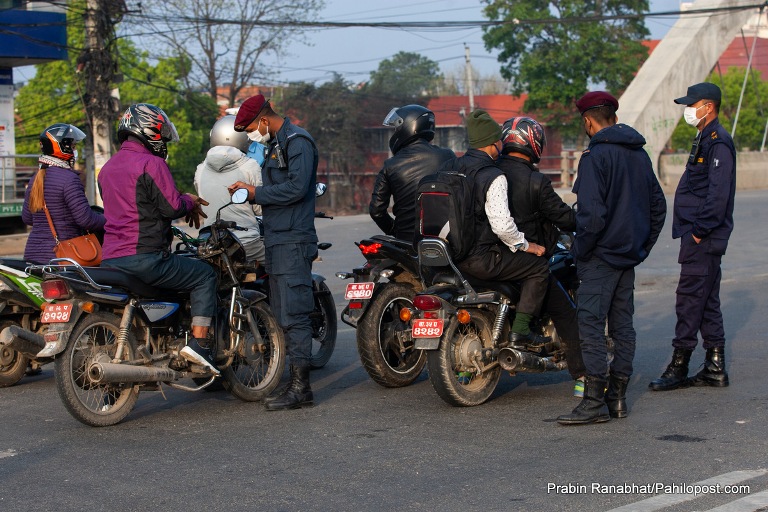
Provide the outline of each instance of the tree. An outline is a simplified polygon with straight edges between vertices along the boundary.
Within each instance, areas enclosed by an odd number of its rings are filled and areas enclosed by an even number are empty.
[[[267,0],[168,0],[145,4],[143,14],[136,15],[140,24],[149,28],[152,38],[146,43],[165,56],[183,57],[189,60],[191,68],[184,81],[189,90],[203,89],[218,101],[219,86],[226,86],[227,90],[223,98],[230,107],[234,105],[238,94],[244,86],[261,83],[270,78],[280,69],[266,68],[263,63],[268,55],[281,56],[287,43],[301,37],[301,22],[310,21],[324,4],[323,0],[301,0],[279,3]],[[279,20],[280,24],[270,24]]]
[[[502,78],[499,73],[490,73],[486,75],[482,75],[474,66],[470,67],[472,71],[473,95],[495,95],[508,93],[510,84]],[[457,66],[450,71],[445,73],[442,87],[440,93],[447,95],[467,95],[466,80],[466,66],[462,64]]]
[[[768,82],[762,80],[759,71],[754,70],[748,80],[739,114],[734,141],[737,150],[759,150],[762,143],[768,111]],[[721,88],[722,97],[719,121],[730,134],[733,125],[746,69],[738,67],[732,67],[724,74],[712,73],[706,81],[717,84]],[[679,107],[681,118],[668,144],[671,149],[681,152],[686,152],[690,150],[692,141],[697,134],[697,130],[682,120],[682,107]]]
[[[426,104],[431,96],[436,96],[443,79],[440,73],[438,63],[417,53],[400,51],[391,58],[381,61],[376,71],[371,72],[369,83],[364,87],[364,92],[381,97],[391,103],[400,104],[415,103]]]
[[[647,49],[640,43],[649,33],[642,18],[618,19],[609,20],[602,17],[642,13],[648,10],[648,0],[486,0],[485,14],[490,20],[508,22],[485,29],[484,40],[487,49],[500,49],[501,75],[511,81],[513,95],[528,93],[524,109],[536,112],[542,121],[562,123],[563,112],[574,120],[567,124],[573,132],[578,127],[577,116],[573,116],[573,102],[586,92],[590,86],[598,84],[618,97],[631,81],[642,63],[647,57]],[[577,19],[595,17],[595,19],[577,21]]]

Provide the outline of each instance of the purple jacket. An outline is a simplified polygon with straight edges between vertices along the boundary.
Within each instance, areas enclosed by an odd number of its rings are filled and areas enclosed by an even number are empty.
[[[64,240],[82,235],[87,231],[93,231],[103,229],[105,222],[104,216],[91,210],[81,181],[77,172],[71,169],[52,166],[46,170],[44,185],[44,198],[59,239]],[[29,262],[41,264],[47,263],[55,256],[53,250],[55,243],[44,211],[40,210],[33,214],[29,209],[29,196],[36,173],[30,180],[26,190],[22,213],[22,219],[25,224],[33,226],[27,241],[23,259]]]
[[[195,207],[191,196],[178,192],[169,168],[164,159],[154,155],[139,142],[129,139],[122,144],[121,148],[102,168],[97,178],[104,205],[106,220],[103,253],[103,260],[145,253],[169,251],[172,239],[171,220],[184,216]]]

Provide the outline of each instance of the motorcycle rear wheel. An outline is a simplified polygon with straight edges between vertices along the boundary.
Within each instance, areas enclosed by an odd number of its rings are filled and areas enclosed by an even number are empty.
[[[222,370],[222,374],[224,387],[239,399],[250,402],[262,400],[278,386],[285,367],[286,349],[284,334],[269,306],[264,302],[258,302],[251,305],[251,312],[256,322],[258,330],[266,346],[265,352],[261,352],[257,349],[253,336],[249,332],[231,364]]]
[[[337,326],[336,307],[332,296],[328,287],[325,282],[321,282],[314,298],[315,308],[311,314],[313,334],[312,354],[310,364],[310,369],[318,369],[323,367],[329,360],[334,350],[337,336]]]
[[[394,388],[407,386],[414,382],[421,373],[426,363],[424,351],[415,349],[412,340],[402,353],[396,332],[401,331],[410,331],[409,324],[399,319],[400,310],[404,307],[412,307],[415,290],[408,285],[392,282],[376,285],[381,288],[375,292],[366,312],[357,327],[356,338],[358,351],[364,368],[373,381],[384,387]]]
[[[92,384],[86,373],[94,355],[105,352],[112,360],[116,355],[120,318],[114,314],[103,312],[84,314],[73,328],[65,350],[55,360],[55,375],[58,392],[68,412],[77,420],[87,425],[97,427],[114,425],[123,420],[134,407],[139,395],[138,387],[132,383],[124,383]],[[136,344],[133,334],[129,334],[122,359],[129,362],[134,356]]]
[[[499,382],[501,371],[499,365],[477,376],[475,367],[470,364],[467,355],[483,348],[492,348],[492,318],[487,313],[472,309],[472,317],[468,324],[452,323],[445,332],[438,350],[428,351],[427,362],[430,382],[440,398],[452,406],[477,406],[488,400]]]
[[[24,375],[30,359],[25,355],[17,351],[5,346],[0,346],[0,388],[5,387],[9,387],[17,383]],[[9,326],[14,325],[19,325],[18,323],[9,321],[0,322],[0,331]]]

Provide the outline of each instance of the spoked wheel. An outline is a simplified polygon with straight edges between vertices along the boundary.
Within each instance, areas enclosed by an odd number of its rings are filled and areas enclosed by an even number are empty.
[[[398,283],[385,283],[373,297],[367,311],[357,327],[356,340],[362,364],[369,375],[375,382],[385,387],[401,387],[409,385],[419,376],[426,362],[426,356],[422,350],[416,350],[410,334],[410,324],[399,319],[400,310],[404,307],[412,307],[415,291],[412,287]]]
[[[4,345],[0,347],[0,387],[8,387],[17,383],[24,375],[29,362],[29,358],[23,354]],[[6,321],[0,323],[0,331],[11,325],[20,325],[14,322]]]
[[[325,282],[321,282],[315,294],[314,300],[315,306],[310,316],[312,324],[313,333],[312,356],[310,362],[310,369],[318,369],[323,367],[327,363],[331,356],[335,347],[337,332],[337,324],[336,309],[334,301],[329,289]]]
[[[123,420],[133,408],[138,398],[138,387],[131,383],[118,383],[94,384],[88,376],[88,368],[95,358],[104,355],[111,360],[116,357],[120,318],[112,314],[101,312],[84,315],[73,329],[64,352],[55,359],[55,377],[59,394],[65,406],[72,416],[83,423],[92,426],[106,426],[113,425]],[[122,355],[122,360],[132,360],[135,352],[135,341],[130,333]]]
[[[474,406],[484,403],[491,395],[499,382],[501,370],[498,366],[479,374],[472,360],[477,359],[477,364],[481,363],[476,355],[485,348],[492,348],[492,316],[474,309],[469,324],[453,323],[445,332],[438,350],[428,351],[428,369],[430,381],[438,395],[447,403],[454,406]]]
[[[283,332],[269,306],[264,301],[250,305],[250,310],[256,323],[256,327],[264,344],[263,350],[259,350],[259,345],[249,330],[231,365],[223,370],[224,386],[235,396],[245,401],[259,401],[268,395],[279,383],[284,370],[286,353],[285,340]]]

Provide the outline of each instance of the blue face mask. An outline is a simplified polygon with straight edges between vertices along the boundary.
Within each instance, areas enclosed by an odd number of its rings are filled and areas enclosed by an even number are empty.
[[[257,161],[260,166],[263,166],[265,159],[266,146],[257,142],[252,142],[249,147],[246,156],[253,159]]]

